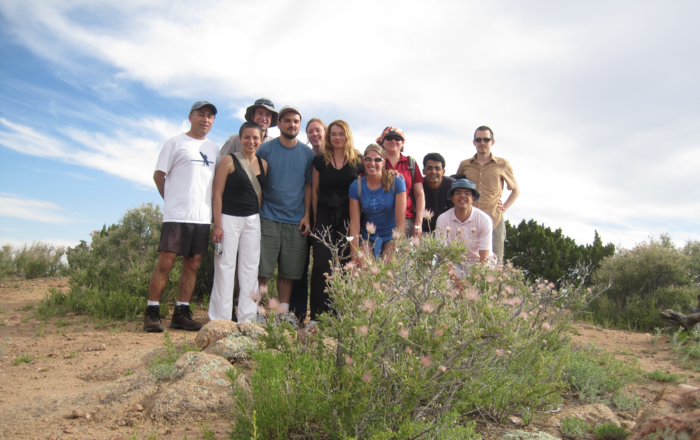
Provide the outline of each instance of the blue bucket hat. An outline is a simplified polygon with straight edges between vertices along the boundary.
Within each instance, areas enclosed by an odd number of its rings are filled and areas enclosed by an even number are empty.
[[[458,179],[453,182],[451,187],[447,195],[447,199],[451,199],[455,189],[459,188],[463,188],[470,189],[474,197],[474,202],[478,201],[480,197],[480,192],[476,189],[476,185],[471,181],[467,179]]]

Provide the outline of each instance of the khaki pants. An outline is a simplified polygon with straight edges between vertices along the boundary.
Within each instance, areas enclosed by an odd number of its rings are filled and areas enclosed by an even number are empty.
[[[503,262],[504,248],[504,242],[506,235],[505,221],[503,217],[499,223],[494,230],[492,234],[492,242],[493,252],[498,258],[498,262],[501,263]]]

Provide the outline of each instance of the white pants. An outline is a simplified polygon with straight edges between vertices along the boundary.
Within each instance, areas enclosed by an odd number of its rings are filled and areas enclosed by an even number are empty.
[[[258,290],[258,269],[260,257],[260,243],[261,237],[260,218],[258,214],[246,217],[239,217],[222,214],[223,244],[223,250],[222,255],[214,255],[215,273],[213,286],[208,313],[210,320],[231,320],[233,309],[233,294],[236,262],[238,254],[238,278],[240,291],[237,314],[238,322],[251,322],[257,312],[257,303],[251,299],[251,295]]]

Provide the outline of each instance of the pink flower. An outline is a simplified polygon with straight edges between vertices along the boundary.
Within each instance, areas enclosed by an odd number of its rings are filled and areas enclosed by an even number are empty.
[[[354,362],[350,356],[346,354],[345,355],[345,364],[349,366],[353,364]]]
[[[278,300],[274,298],[272,298],[269,300],[268,307],[272,310],[277,311],[278,309],[280,304]]]
[[[424,209],[423,212],[423,218],[429,221],[434,217],[434,213],[433,211],[428,209]]]
[[[423,366],[428,367],[433,364],[433,362],[428,355],[423,357],[422,356],[420,361]]]
[[[374,275],[376,275],[380,273],[380,269],[376,265],[372,265],[370,268],[370,272]]]
[[[500,349],[496,349],[495,352],[496,356],[503,356],[504,352],[504,350]]]
[[[451,232],[451,227],[449,226],[448,225],[445,229],[446,232],[449,233]]]
[[[394,278],[393,271],[389,270],[386,274],[388,278],[393,280]]]
[[[511,294],[513,294],[515,290],[513,286],[509,285],[508,284],[505,288],[506,293]]]
[[[485,279],[488,283],[492,283],[496,279],[493,275],[489,274],[488,274]]]
[[[457,233],[458,235],[462,233],[463,231],[463,230],[461,227],[457,229]]]
[[[405,353],[409,355],[413,353],[412,349],[410,347],[406,347],[405,349]]]
[[[371,374],[369,372],[365,372],[362,377],[362,380],[367,383],[371,382],[372,378]]]
[[[363,300],[363,304],[362,306],[363,310],[370,312],[374,309],[376,304],[374,300],[366,298],[366,299]]]
[[[266,294],[268,291],[268,286],[265,284],[261,285],[260,284],[258,291],[262,294]]]
[[[263,316],[267,314],[267,310],[262,306],[258,306],[257,310],[259,314],[263,315]]]
[[[551,325],[548,323],[546,322],[542,324],[542,330],[546,332],[550,331],[551,329]]]
[[[381,289],[381,287],[379,283],[373,283],[373,287],[375,290],[376,291],[380,291]]]
[[[421,241],[419,236],[414,236],[411,241],[413,245],[417,247],[418,246],[420,245],[420,241]]]
[[[429,302],[425,302],[422,306],[422,309],[424,313],[429,314],[436,310],[436,306],[433,302],[427,301]]]
[[[479,297],[479,293],[477,289],[473,288],[469,288],[464,291],[464,295],[465,299],[472,301],[476,301]]]
[[[353,262],[351,261],[347,263],[346,262],[345,269],[349,271],[350,271],[357,265]]]
[[[443,336],[444,334],[444,330],[442,329],[436,329],[435,331],[435,335],[439,337]]]
[[[398,335],[403,338],[407,338],[409,334],[409,330],[406,328],[401,328],[403,329],[399,330]]]
[[[472,233],[476,233],[476,228],[472,228],[471,231]]]
[[[363,325],[359,327],[357,331],[358,331],[359,334],[364,336],[365,335],[368,333],[368,327],[367,325]]]
[[[394,229],[392,232],[392,238],[395,240],[397,240],[401,238],[401,233],[398,229]]]
[[[524,320],[526,320],[528,318],[528,314],[527,312],[524,312],[520,313],[519,317]]]
[[[250,296],[251,299],[256,303],[257,303],[261,300],[262,296],[262,294],[258,291],[253,291]]]
[[[481,276],[480,275],[476,275],[475,278],[477,281],[481,279]]]
[[[444,373],[445,371],[446,373],[447,368],[444,366],[442,365],[438,367],[438,369],[439,371]]]
[[[371,222],[367,222],[366,225],[366,229],[368,233],[368,234],[372,234],[376,233],[376,226],[375,224]]]
[[[455,289],[451,290],[447,290],[449,291],[445,292],[449,297],[454,298],[459,294],[459,291]]]

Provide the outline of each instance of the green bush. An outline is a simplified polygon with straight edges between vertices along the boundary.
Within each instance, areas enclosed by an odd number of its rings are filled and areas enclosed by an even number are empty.
[[[159,258],[158,248],[162,223],[162,214],[158,205],[146,204],[137,208],[128,210],[118,223],[92,232],[91,244],[84,241],[67,251],[68,267],[66,273],[70,277],[71,291],[66,294],[51,292],[39,308],[40,316],[46,317],[68,312],[85,313],[104,319],[134,319],[145,308],[150,278]],[[201,298],[206,294],[210,294],[213,281],[213,265],[212,244],[210,240],[208,255],[202,256],[193,298]],[[161,302],[167,303],[178,296],[178,280],[182,270],[182,259],[178,258],[170,274]]]
[[[63,275],[66,268],[65,263],[61,259],[66,252],[64,247],[55,247],[49,244],[39,242],[35,242],[30,246],[24,245],[22,248],[14,250],[14,254],[13,263],[16,268],[17,272],[21,273],[26,279],[32,279],[41,277],[56,276]],[[7,261],[6,255],[3,259]],[[6,253],[4,246],[3,253]]]
[[[275,310],[268,311],[268,352],[255,353],[256,371],[251,378],[250,390],[236,389],[239,411],[236,416],[234,438],[251,438],[255,425],[262,438],[288,438],[292,435],[325,435],[331,438],[410,438],[405,432],[423,433],[426,438],[446,438],[461,429],[467,438],[472,428],[456,416],[474,411],[497,422],[512,414],[529,414],[534,409],[545,409],[557,402],[565,384],[561,377],[569,355],[568,328],[572,315],[591,293],[568,285],[559,292],[550,284],[529,285],[512,265],[497,269],[474,265],[465,281],[453,279],[451,261],[460,261],[466,249],[460,244],[447,245],[440,237],[426,237],[411,244],[400,238],[392,262],[387,265],[364,255],[365,269],[333,267],[329,281],[335,314],[321,316],[314,341],[306,345],[286,335],[284,327],[274,325]]]
[[[647,373],[647,377],[650,379],[661,382],[666,382],[673,383],[677,382],[681,379],[681,375],[669,373],[665,373],[659,370],[654,370],[653,372]]]
[[[625,428],[614,424],[608,423],[610,424],[605,424],[595,427],[594,430],[595,435],[601,440],[625,440],[629,435]]]
[[[698,254],[699,242],[690,242],[682,249],[677,249],[667,235],[663,235],[657,240],[652,238],[648,243],[644,242],[629,250],[623,248],[615,256],[606,258],[593,276],[593,282],[600,286],[607,285],[612,279],[612,286],[606,293],[591,304],[592,320],[599,322],[604,322],[621,327],[648,331],[665,325],[660,316],[660,312],[667,309],[673,309],[682,313],[688,313],[690,305],[696,305],[700,287],[697,283],[700,256]]]
[[[608,395],[613,394],[636,378],[640,370],[616,359],[613,355],[595,347],[593,344],[586,347],[573,349],[569,358],[569,362],[565,368],[565,377],[573,390],[579,393],[579,399],[589,403],[603,402],[608,403]]]
[[[573,417],[571,418],[565,418],[561,420],[561,431],[564,438],[572,440],[583,438],[591,428],[584,420],[580,418]]]

